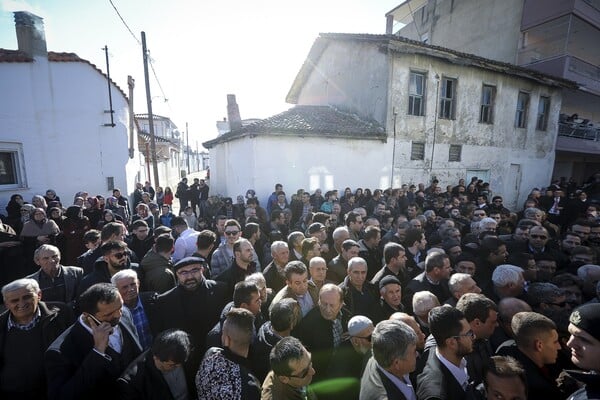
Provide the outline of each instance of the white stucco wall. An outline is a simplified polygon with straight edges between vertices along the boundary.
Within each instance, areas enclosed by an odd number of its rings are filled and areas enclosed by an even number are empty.
[[[131,192],[139,166],[136,155],[133,160],[128,157],[128,102],[113,84],[112,93],[115,127],[107,127],[102,125],[110,122],[110,114],[103,112],[109,109],[106,78],[88,64],[80,62],[49,62],[44,58],[37,58],[33,63],[0,63],[0,93],[4,93],[0,100],[0,142],[16,142],[22,144],[27,187],[19,189],[0,190],[0,209],[3,210],[11,194],[20,193],[28,202],[34,194],[44,194],[47,188],[55,189],[65,205],[70,205],[76,192],[86,189],[91,195],[100,194],[105,196],[111,194],[107,187],[107,177],[114,177],[114,185],[126,193]]]
[[[216,146],[210,151],[211,173],[211,194],[220,194],[234,197],[240,194],[244,195],[249,188],[255,189],[261,204],[265,204],[268,197],[273,191],[275,183],[282,183],[288,197],[300,187],[311,192],[320,187],[324,191],[332,189],[342,190],[345,186],[369,188],[386,187],[390,185],[391,148],[381,141],[315,138],[258,136],[253,138],[246,137]]]

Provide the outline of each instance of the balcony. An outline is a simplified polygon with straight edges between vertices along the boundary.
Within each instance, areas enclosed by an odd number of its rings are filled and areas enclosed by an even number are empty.
[[[571,123],[567,122],[559,122],[559,130],[558,135],[561,136],[594,141],[600,141],[600,127],[598,127],[593,125]]]
[[[556,150],[587,154],[600,154],[600,127],[596,125],[560,121],[558,125],[558,135],[556,145]]]
[[[527,30],[533,27],[566,15],[573,14],[585,20],[592,25],[596,27],[600,27],[600,1],[596,0],[526,0],[523,7],[522,20],[521,25],[522,31]]]

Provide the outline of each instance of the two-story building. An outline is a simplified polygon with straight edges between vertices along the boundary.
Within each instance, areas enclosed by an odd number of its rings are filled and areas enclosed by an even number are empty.
[[[238,127],[204,144],[211,152],[212,190],[233,195],[252,188],[264,196],[269,195],[275,182],[281,182],[289,190],[339,189],[346,186],[378,188],[397,187],[405,183],[429,182],[434,176],[443,184],[456,184],[460,178],[476,176],[490,183],[493,191],[505,196],[505,203],[513,207],[521,204],[532,187],[549,181],[555,156],[554,152],[563,90],[574,90],[577,84],[529,69],[391,35],[339,34],[320,34],[315,41],[285,100],[297,106],[288,111],[245,127]]]
[[[600,170],[600,52],[598,44],[600,40],[600,2],[595,0],[408,0],[387,13],[387,33],[398,35],[426,43],[445,47],[529,68],[548,74],[577,82],[578,88],[562,90],[561,112],[558,117],[559,131],[556,144],[556,154],[552,177],[574,177],[580,184]]]

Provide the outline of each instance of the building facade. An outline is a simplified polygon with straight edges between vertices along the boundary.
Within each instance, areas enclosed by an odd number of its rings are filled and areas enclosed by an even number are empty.
[[[477,176],[489,182],[495,193],[502,194],[510,206],[521,205],[530,188],[550,179],[561,104],[561,90],[576,88],[574,83],[522,68],[390,35],[321,34],[314,44],[285,101],[298,105],[286,113],[293,114],[314,106],[313,113],[323,110],[347,116],[364,129],[353,129],[350,120],[336,128],[305,121],[298,123],[293,133],[288,129],[297,118],[272,117],[269,124],[258,123],[223,135],[205,144],[211,151],[211,173],[217,185],[221,176],[224,181],[241,180],[225,184],[241,193],[253,185],[268,197],[276,180],[290,190],[339,189],[346,186],[380,188],[397,187],[405,183],[428,182],[435,177],[444,185],[457,183],[459,178]],[[237,152],[245,152],[247,157],[231,160]],[[263,173],[271,182],[260,182]],[[327,129],[314,130],[315,125]]]
[[[387,32],[430,44],[437,45],[533,69],[548,74],[577,82],[579,87],[563,91],[553,177],[574,177],[580,184],[600,169],[600,52],[597,47],[600,40],[600,0],[408,0],[386,14],[387,20]]]
[[[132,191],[135,179],[139,172],[139,167],[135,161],[137,138],[133,138],[134,147],[129,151],[130,138],[128,101],[124,92],[111,81],[107,84],[107,77],[94,65],[72,53],[47,52],[42,19],[28,12],[16,12],[15,18],[19,50],[0,49],[0,90],[2,94],[0,112],[0,202],[2,211],[12,193],[20,193],[28,203],[35,194],[45,194],[47,189],[54,189],[64,200],[64,205],[70,205],[75,193],[84,190],[92,194],[111,195],[113,188],[118,187],[124,194]],[[107,86],[112,90],[112,122]]]

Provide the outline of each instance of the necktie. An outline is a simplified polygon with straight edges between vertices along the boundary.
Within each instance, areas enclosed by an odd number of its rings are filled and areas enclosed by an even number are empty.
[[[342,327],[341,322],[339,319],[335,319],[333,323],[333,336],[334,348],[336,348],[341,344],[342,338]]]

